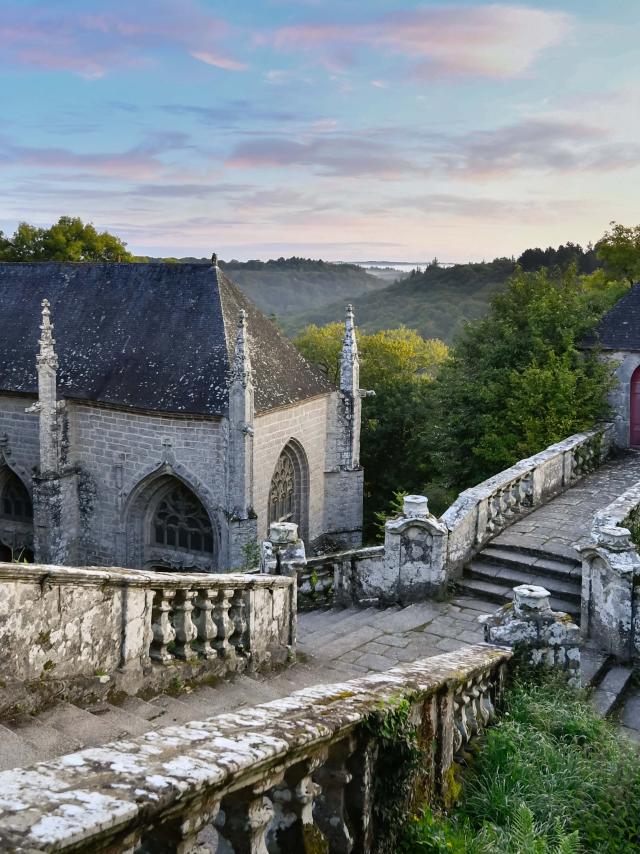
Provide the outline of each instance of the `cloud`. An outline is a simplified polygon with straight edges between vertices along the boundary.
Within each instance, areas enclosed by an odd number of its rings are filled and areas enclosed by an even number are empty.
[[[59,4],[39,1],[26,7],[16,0],[11,0],[3,5],[0,21],[0,59],[5,65],[33,67],[44,70],[69,71],[88,78],[99,78],[116,69],[143,67],[174,48],[201,62],[231,71],[240,71],[246,68],[245,64],[222,50],[220,44],[229,31],[229,26],[192,0],[182,0],[179,4],[166,0],[140,0],[135,4],[117,0],[108,4],[108,11],[97,13],[61,8]]]
[[[448,140],[444,152],[436,156],[436,160],[447,173],[462,177],[481,178],[495,177],[517,172],[536,172],[613,171],[637,166],[640,158],[640,145],[612,140],[606,130],[579,122],[532,119],[488,131],[479,131]]]
[[[237,99],[230,101],[224,102],[214,107],[205,107],[198,105],[180,104],[172,103],[159,105],[159,109],[171,115],[183,115],[192,116],[205,125],[218,127],[222,125],[233,127],[244,123],[247,119],[252,120],[278,122],[277,123],[299,121],[303,116],[298,112],[262,108],[245,99]]]
[[[319,174],[346,177],[350,176],[375,175],[379,177],[395,177],[403,174],[423,171],[418,166],[396,152],[392,146],[366,136],[345,136],[322,134],[315,138],[296,140],[267,136],[242,142],[236,146],[226,165],[235,168],[273,168],[308,167]]]
[[[562,41],[571,30],[572,20],[568,14],[520,5],[494,3],[478,6],[459,4],[398,11],[357,23],[313,23],[283,27],[270,34],[257,36],[258,42],[269,41],[278,48],[289,51],[304,51],[333,69],[353,65],[361,52],[399,56],[408,62],[412,72],[424,77],[444,74],[507,78],[520,75],[527,71],[544,50]]]

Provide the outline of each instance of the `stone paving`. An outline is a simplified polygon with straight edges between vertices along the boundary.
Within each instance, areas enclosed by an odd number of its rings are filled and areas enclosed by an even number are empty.
[[[640,481],[640,452],[630,451],[609,461],[567,491],[531,513],[492,540],[492,544],[535,548],[558,556],[576,558],[576,553],[572,543],[589,543],[593,517],[596,511],[605,507],[629,488]]]

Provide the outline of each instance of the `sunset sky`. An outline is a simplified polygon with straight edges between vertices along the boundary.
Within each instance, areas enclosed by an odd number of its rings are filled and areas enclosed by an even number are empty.
[[[46,226],[63,214],[78,215],[125,238],[133,252],[157,255],[209,255],[214,249],[224,258],[264,258],[293,254],[339,260],[377,259],[466,261],[516,254],[528,246],[597,240],[612,218],[629,225],[640,221],[640,3],[636,0],[511,3],[415,3],[392,0],[86,0],[0,0],[1,123],[0,128],[0,229],[10,233],[21,219]]]

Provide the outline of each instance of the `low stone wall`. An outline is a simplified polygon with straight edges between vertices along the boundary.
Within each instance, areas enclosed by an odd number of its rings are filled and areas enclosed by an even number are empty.
[[[161,688],[177,678],[184,682],[206,674],[217,675],[286,661],[295,648],[295,580],[290,578],[234,574],[178,574],[135,571],[115,568],[102,569],[31,565],[0,564],[0,647],[2,651],[0,713],[5,714],[18,703],[25,712],[52,692],[70,699],[81,699],[84,693],[100,692],[101,685],[135,692],[143,687]]]
[[[386,522],[384,547],[358,549],[292,563],[298,575],[299,605],[301,610],[338,605],[403,604],[446,595],[467,562],[489,541],[522,517],[566,489],[603,462],[611,452],[613,440],[613,426],[608,424],[596,429],[569,437],[472,488],[464,491],[439,519],[428,512],[427,499],[421,496],[406,496],[403,515]]]
[[[624,493],[594,516],[591,534],[592,542],[579,550],[582,557],[582,587],[581,630],[584,640],[623,661],[638,661],[640,657],[640,556],[627,524],[637,533],[640,514],[640,482]]]
[[[29,768],[0,773],[0,851],[55,851],[97,852],[216,851],[220,836],[239,852],[287,852],[371,852],[385,830],[378,821],[380,798],[390,799],[399,794],[388,786],[389,761],[404,773],[397,749],[388,744],[400,715],[414,729],[421,749],[419,790],[426,793],[432,803],[450,802],[455,784],[454,763],[464,760],[466,745],[493,720],[511,652],[496,647],[478,645],[345,683],[317,686],[264,705],[90,749]],[[377,735],[389,719],[385,742]]]

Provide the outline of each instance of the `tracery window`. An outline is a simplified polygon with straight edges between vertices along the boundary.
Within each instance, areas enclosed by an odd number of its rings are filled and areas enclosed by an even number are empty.
[[[269,523],[273,522],[294,521],[296,480],[294,463],[289,453],[285,451],[279,458],[272,478],[269,499]]]
[[[211,523],[204,507],[195,495],[180,483],[172,488],[157,505],[152,524],[152,535],[154,542],[158,545],[175,549],[208,553],[214,553],[214,538]]]
[[[12,474],[7,480],[2,491],[2,499],[0,505],[0,513],[3,517],[23,521],[30,522],[33,517],[33,513],[31,500],[27,490],[17,476]]]

